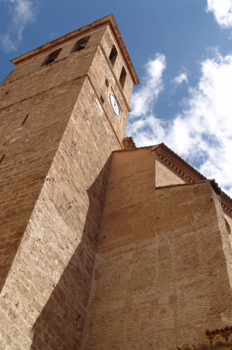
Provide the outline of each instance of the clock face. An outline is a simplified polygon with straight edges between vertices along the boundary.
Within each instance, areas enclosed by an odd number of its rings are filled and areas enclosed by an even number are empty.
[[[118,116],[120,115],[120,110],[118,102],[115,96],[111,94],[110,95],[110,101],[115,114]]]

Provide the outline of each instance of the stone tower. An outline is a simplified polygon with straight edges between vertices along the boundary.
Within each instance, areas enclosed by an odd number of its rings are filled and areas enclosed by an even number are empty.
[[[136,149],[131,139],[123,140],[132,87],[139,82],[113,16],[108,16],[13,60],[16,67],[1,85],[1,152],[0,156],[1,192],[0,260],[1,264],[0,325],[0,349],[15,350],[112,350],[175,350],[232,349],[232,251],[231,247],[232,201],[213,180],[208,180],[163,144]]]
[[[54,349],[58,349],[60,343],[66,349],[78,349],[84,324],[95,255],[100,235],[99,230],[106,192],[110,164],[112,152],[123,148],[122,144],[133,85],[140,83],[137,76],[113,16],[110,15],[38,48],[13,60],[15,67],[1,86],[0,124],[1,136],[0,156],[1,168],[0,236],[1,240],[0,274],[1,298],[1,338],[7,349],[29,349],[31,345],[42,350],[41,341]],[[33,328],[43,308],[46,326],[38,338]],[[45,306],[48,301],[55,307],[53,316]],[[55,336],[51,330],[51,323],[58,331]],[[62,307],[57,300],[62,301]],[[67,281],[69,274],[72,278]]]

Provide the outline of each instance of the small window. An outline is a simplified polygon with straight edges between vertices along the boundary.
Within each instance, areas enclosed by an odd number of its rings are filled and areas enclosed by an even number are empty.
[[[114,45],[113,45],[109,58],[113,66],[114,66],[118,53]]]
[[[122,87],[123,88],[125,84],[126,78],[126,72],[124,67],[122,67],[122,69],[119,81]]]
[[[61,48],[57,50],[52,52],[52,53],[49,54],[45,60],[42,65],[43,66],[47,65],[53,62],[54,61],[55,61],[62,49]]]
[[[86,46],[89,40],[90,36],[86,37],[85,37],[77,41],[72,50],[71,53],[85,49]]]

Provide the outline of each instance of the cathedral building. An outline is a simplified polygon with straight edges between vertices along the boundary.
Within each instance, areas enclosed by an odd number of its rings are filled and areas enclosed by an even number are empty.
[[[0,86],[0,178],[0,350],[175,350],[232,349],[232,237],[232,201],[214,181],[205,178],[164,144],[140,148],[136,148],[131,138],[124,138],[125,129],[133,86],[140,83],[113,15],[109,15],[12,60],[15,67]]]

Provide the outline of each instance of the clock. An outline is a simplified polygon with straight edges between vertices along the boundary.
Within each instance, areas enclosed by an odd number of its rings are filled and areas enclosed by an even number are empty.
[[[110,94],[110,101],[115,114],[118,116],[120,115],[120,110],[118,102],[116,98],[113,94]]]

